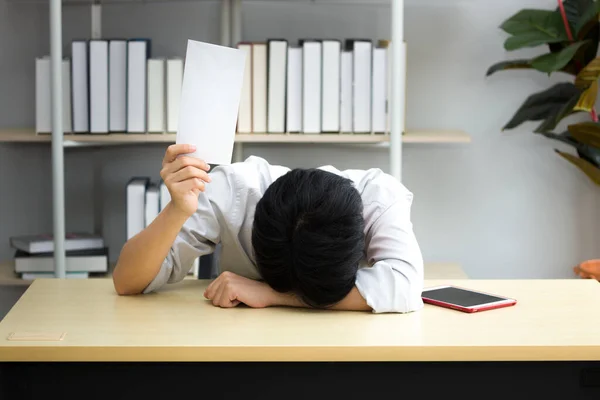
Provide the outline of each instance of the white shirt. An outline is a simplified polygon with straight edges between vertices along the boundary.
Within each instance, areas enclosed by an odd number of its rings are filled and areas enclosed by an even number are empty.
[[[263,158],[251,157],[244,162],[215,168],[210,174],[212,182],[207,184],[205,192],[200,194],[197,211],[185,223],[172,246],[157,275],[143,292],[147,293],[155,291],[168,283],[175,283],[184,279],[196,258],[213,252],[217,244],[222,245],[219,260],[220,272],[229,271],[248,278],[257,280],[261,278],[254,260],[251,242],[251,233],[256,205],[270,184],[290,170],[286,167],[269,165]],[[353,181],[363,200],[365,227],[365,260],[360,264],[355,285],[367,303],[376,313],[391,312],[407,313],[423,308],[421,296],[423,285],[423,261],[420,249],[414,234],[410,216],[410,212],[413,196],[399,181],[378,169],[340,171],[330,166],[319,168],[345,177]]]

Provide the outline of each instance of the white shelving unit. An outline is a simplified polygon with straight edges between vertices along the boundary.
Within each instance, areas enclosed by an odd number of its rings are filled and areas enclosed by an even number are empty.
[[[62,76],[61,71],[62,49],[62,0],[50,0],[50,42],[52,102],[52,135],[36,135],[33,130],[20,130],[10,129],[0,130],[0,142],[35,143],[52,143],[53,227],[55,241],[55,273],[58,278],[65,278],[65,221],[64,148],[72,146],[91,146],[120,145],[132,143],[170,143],[175,141],[175,134],[156,134],[64,135],[62,124]],[[277,144],[294,144],[301,143],[324,144],[382,145],[390,147],[390,174],[401,180],[402,164],[402,143],[466,143],[471,140],[466,133],[455,131],[405,131],[405,122],[406,96],[404,92],[406,76],[406,64],[404,36],[404,0],[388,0],[391,4],[392,49],[391,94],[390,109],[399,111],[391,114],[391,128],[389,134],[381,135],[338,134],[307,135],[299,134],[253,134],[236,136],[235,153],[235,162],[242,159],[243,147],[244,143]],[[221,45],[230,46],[241,41],[243,0],[221,0]],[[101,38],[102,1],[90,0],[91,14],[91,38]],[[366,0],[353,0],[349,1],[329,0],[340,4],[372,4],[376,2]],[[294,3],[307,2],[318,4],[324,0],[295,0]],[[384,3],[378,0],[377,4]]]
[[[236,144],[315,144],[382,145],[389,146],[390,140],[390,135],[384,134],[371,135],[367,134],[322,134],[316,135],[294,134],[237,134],[235,138]],[[63,143],[65,147],[76,146],[101,146],[131,144],[156,144],[175,143],[176,134],[140,134],[114,133],[103,135],[79,134],[65,134]],[[402,143],[407,144],[437,144],[470,143],[471,137],[462,131],[454,131],[417,130],[407,131],[402,135]],[[29,129],[0,129],[0,143],[51,143],[51,135],[39,135]]]

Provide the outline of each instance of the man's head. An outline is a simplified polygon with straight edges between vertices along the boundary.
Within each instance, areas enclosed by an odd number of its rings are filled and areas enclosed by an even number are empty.
[[[294,292],[307,304],[314,307],[326,307],[341,301],[354,286],[359,262],[364,254],[364,224],[362,199],[350,180],[322,170],[312,169],[304,170],[296,169],[277,179],[267,190],[257,205],[252,234],[252,243],[259,272],[266,283],[279,292]]]

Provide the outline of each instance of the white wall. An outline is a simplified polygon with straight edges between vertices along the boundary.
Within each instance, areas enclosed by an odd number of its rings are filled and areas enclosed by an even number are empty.
[[[406,35],[409,46],[407,125],[411,128],[465,129],[474,139],[471,145],[413,145],[404,147],[404,184],[415,193],[413,220],[426,260],[460,262],[472,277],[571,277],[571,266],[587,258],[600,257],[600,190],[551,151],[557,144],[531,134],[531,125],[507,134],[499,130],[529,93],[548,87],[550,80],[534,72],[508,72],[486,79],[485,72],[490,64],[507,57],[502,48],[503,36],[497,26],[511,14],[524,7],[552,7],[555,2],[539,0],[491,2],[483,0],[411,0],[406,5]],[[125,182],[134,175],[158,176],[163,146],[151,146],[66,150],[67,230],[93,229],[94,165],[98,165],[103,229],[114,260],[125,238]],[[389,6],[313,5],[298,1],[291,3],[246,2],[244,17],[244,40],[257,40],[280,36],[294,41],[302,37],[366,37],[374,39],[390,37]],[[0,4],[0,127],[33,126],[34,57],[48,53],[47,10],[41,5]],[[50,166],[48,145],[0,145],[0,260],[12,257],[7,238],[15,234],[51,230]],[[154,56],[184,56],[186,38],[219,42],[219,6],[215,1],[104,6],[103,29],[106,37],[151,37]],[[245,146],[245,155],[255,154],[292,167],[332,164],[340,168],[388,168],[388,151],[382,148],[342,146],[271,146]],[[89,9],[81,6],[64,7],[64,41],[67,51],[70,40],[89,35]]]

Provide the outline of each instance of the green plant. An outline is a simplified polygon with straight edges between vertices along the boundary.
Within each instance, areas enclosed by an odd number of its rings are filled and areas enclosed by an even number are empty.
[[[507,51],[540,46],[548,46],[548,53],[531,59],[522,59],[500,62],[490,67],[487,73],[487,77],[499,71],[518,69],[533,69],[547,74],[562,73],[572,77],[572,82],[559,83],[546,90],[532,95],[523,103],[509,122],[504,126],[503,130],[513,129],[527,121],[536,121],[541,122],[534,132],[574,147],[576,155],[556,150],[558,154],[579,168],[596,184],[600,186],[600,125],[595,108],[599,87],[598,82],[600,75],[600,57],[596,57],[600,41],[600,0],[558,0],[558,7],[554,10],[524,9],[508,19],[499,27],[509,35],[504,45]],[[554,131],[563,119],[580,112],[589,113],[591,121],[569,125],[566,131],[558,133]]]

